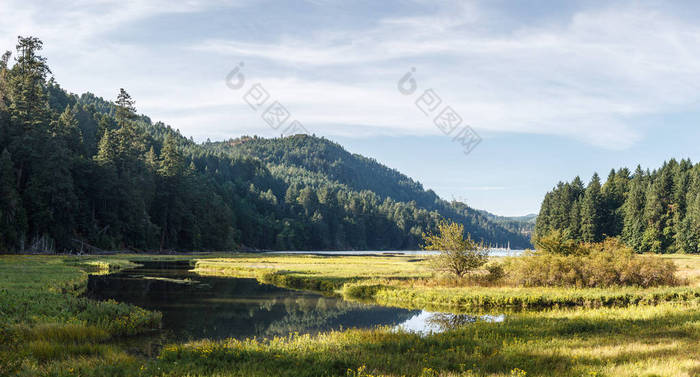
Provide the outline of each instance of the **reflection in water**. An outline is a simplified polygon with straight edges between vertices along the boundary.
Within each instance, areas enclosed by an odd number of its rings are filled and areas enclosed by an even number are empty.
[[[186,265],[174,266],[166,263],[148,263],[145,267],[103,276],[90,276],[88,284],[88,296],[97,299],[113,299],[134,304],[148,309],[161,311],[163,315],[163,326],[170,340],[178,341],[202,339],[245,338],[251,337],[268,338],[296,333],[313,333],[344,328],[370,328],[378,325],[395,326],[420,312],[415,311],[348,302],[341,299],[308,292],[285,289],[259,283],[254,279],[221,278],[199,276],[188,271]]]
[[[429,335],[459,328],[477,321],[498,322],[502,322],[506,319],[504,315],[488,315],[476,316],[461,314],[442,313],[434,312],[422,311],[394,328],[394,329],[417,333],[423,335]]]
[[[323,331],[353,328],[372,328],[378,326],[387,326],[425,334],[436,333],[468,324],[477,320],[503,321],[503,316],[492,317],[488,316],[477,317],[394,308],[350,302],[334,297],[327,297],[315,293],[286,289],[260,283],[253,279],[223,278],[200,276],[188,271],[189,264],[174,262],[146,262],[143,267],[108,275],[90,275],[88,283],[88,296],[97,300],[111,299],[134,304],[144,308],[163,312],[163,330],[137,340],[134,346],[142,346],[140,351],[149,354],[167,342],[203,339],[244,338],[271,338],[277,336],[286,336],[292,333],[311,334]],[[144,350],[143,345],[148,344],[148,349]]]

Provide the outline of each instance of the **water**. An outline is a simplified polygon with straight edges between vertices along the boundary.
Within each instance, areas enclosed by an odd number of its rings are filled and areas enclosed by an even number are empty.
[[[503,322],[505,319],[505,315],[483,315],[477,316],[461,314],[456,314],[435,312],[421,311],[421,312],[395,327],[395,330],[400,330],[412,332],[424,335],[429,335],[443,332],[448,330],[457,329],[477,321],[496,322]]]
[[[260,283],[253,279],[208,277],[198,275],[188,271],[189,265],[185,262],[141,262],[145,266],[108,275],[90,275],[88,283],[88,296],[97,300],[111,299],[134,304],[147,309],[161,311],[163,315],[163,331],[158,332],[162,342],[195,340],[205,338],[212,339],[286,336],[293,333],[312,334],[322,331],[386,326],[427,335],[458,327],[479,320],[496,321],[504,319],[500,317],[459,315],[412,310],[349,302],[337,297],[329,297],[310,292],[286,289]]]
[[[438,251],[420,250],[401,250],[399,251],[280,251],[266,252],[270,254],[297,254],[320,255],[333,255],[337,256],[342,255],[435,255],[439,253]],[[490,249],[488,253],[491,256],[496,257],[519,256],[526,251],[525,250],[515,249],[510,250],[502,249]]]

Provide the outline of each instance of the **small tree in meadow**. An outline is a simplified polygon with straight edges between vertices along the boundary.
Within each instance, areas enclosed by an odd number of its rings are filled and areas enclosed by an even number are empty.
[[[464,225],[452,222],[442,221],[438,226],[438,233],[423,234],[424,243],[423,250],[433,250],[439,252],[434,261],[434,267],[440,271],[446,272],[459,278],[461,278],[476,269],[482,266],[488,261],[487,250],[481,245],[474,242],[468,234],[466,240],[464,237]]]

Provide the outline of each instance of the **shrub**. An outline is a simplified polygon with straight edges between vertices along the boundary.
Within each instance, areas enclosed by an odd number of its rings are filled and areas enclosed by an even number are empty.
[[[533,240],[536,249],[551,254],[571,255],[580,253],[580,245],[573,240],[572,240],[568,231],[554,230],[542,236],[536,236]]]
[[[635,254],[633,250],[615,238],[609,238],[600,243],[589,243],[577,245],[577,253],[567,255],[542,251],[526,254],[518,258],[509,259],[506,266],[506,272],[512,283],[524,286],[566,286],[589,287],[628,286],[647,287],[678,284],[675,274],[676,268],[675,263],[663,259],[657,256],[644,256]]]
[[[481,246],[472,241],[469,235],[464,239],[464,225],[451,222],[447,222],[443,221],[438,226],[439,234],[423,234],[424,244],[423,249],[438,251],[439,253],[434,259],[433,265],[436,270],[448,273],[458,278],[461,278],[476,269],[484,265],[488,259],[487,250]]]
[[[499,281],[505,277],[505,271],[502,263],[494,263],[486,266],[485,268],[488,273],[484,276],[486,281],[492,283]]]

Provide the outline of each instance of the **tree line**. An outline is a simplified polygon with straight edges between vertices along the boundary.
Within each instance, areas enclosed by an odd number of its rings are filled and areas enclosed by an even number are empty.
[[[480,241],[526,243],[526,239],[488,221],[463,204],[446,203],[397,172],[355,154],[345,165],[324,152],[339,147],[324,139],[301,135],[278,139],[242,138],[225,142],[197,144],[169,126],[137,113],[134,99],[122,88],[113,103],[89,93],[75,96],[56,84],[45,58],[41,56],[42,42],[34,37],[19,37],[14,56],[6,52],[0,61],[0,252],[36,251],[153,250],[312,249],[417,249],[423,232],[433,230],[444,215],[457,217]]]
[[[604,184],[596,172],[586,187],[579,177],[570,182],[561,182],[550,192],[545,195],[536,224],[535,235],[541,237],[552,231],[559,231],[568,239],[585,242],[598,242],[607,237],[618,237],[626,244],[638,252],[673,253],[697,253],[700,247],[700,164],[695,165],[689,160],[672,159],[653,171],[643,170],[639,165],[633,173],[627,168],[612,170]]]

